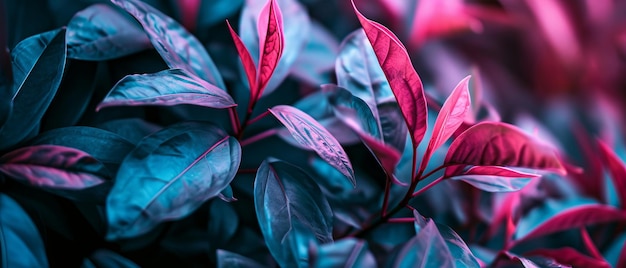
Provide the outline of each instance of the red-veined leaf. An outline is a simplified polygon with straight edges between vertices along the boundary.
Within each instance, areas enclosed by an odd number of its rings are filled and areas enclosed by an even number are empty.
[[[608,170],[611,175],[611,178],[614,184],[614,188],[618,195],[620,203],[622,208],[626,207],[626,167],[619,157],[615,154],[611,148],[602,141],[598,140],[599,150],[600,148],[601,155]]]
[[[455,139],[450,146],[444,162],[447,164],[466,165],[485,166],[507,166],[546,170],[563,174],[567,173],[552,149],[539,142],[534,140],[514,126],[505,123],[495,122],[482,122],[473,126],[464,132]],[[445,176],[449,176],[459,174],[463,167],[446,168]]]
[[[352,166],[344,150],[336,139],[332,134],[313,118],[307,114],[293,107],[285,105],[281,105],[268,109],[289,131],[295,140],[299,143],[314,150],[320,157],[343,174],[356,187],[356,182]]]
[[[0,160],[0,172],[22,183],[37,187],[52,189],[82,189],[98,185],[105,181],[99,176],[109,175],[104,166],[101,162],[84,152],[73,148],[53,145],[37,145],[21,148],[4,155]]]
[[[470,107],[469,80],[471,76],[469,76],[460,81],[459,83],[445,102],[441,110],[440,110],[434,125],[432,137],[425,152],[421,165],[425,168],[433,152],[443,144],[459,127],[464,121],[470,111]]]
[[[607,205],[591,204],[587,204],[577,206],[561,211],[550,218],[538,224],[537,226],[529,228],[522,228],[518,227],[516,234],[517,239],[516,244],[530,239],[557,232],[575,228],[579,228],[592,225],[626,220],[626,213]]]
[[[374,50],[380,65],[386,77],[397,100],[411,135],[413,146],[415,149],[424,137],[427,127],[427,107],[422,82],[412,65],[410,58],[404,46],[394,34],[390,30],[378,23],[370,20],[363,16],[352,2],[354,10]]]
[[[241,39],[232,28],[230,24],[227,19],[227,25],[229,29],[232,38],[234,42],[239,56],[244,68],[250,88],[251,94],[254,90],[256,82],[256,76],[257,76],[255,64],[250,54],[250,53]]]
[[[525,254],[526,255],[538,255],[550,258],[561,264],[572,265],[572,267],[588,267],[609,268],[612,266],[604,260],[600,259],[596,259],[585,255],[570,247],[562,247],[564,248],[552,249],[540,249],[534,250]]]
[[[274,0],[269,0],[261,12],[259,21],[257,27],[260,47],[259,62],[256,87],[251,94],[254,98],[250,101],[256,101],[261,96],[280,60],[283,50],[284,43],[282,14],[279,7]]]

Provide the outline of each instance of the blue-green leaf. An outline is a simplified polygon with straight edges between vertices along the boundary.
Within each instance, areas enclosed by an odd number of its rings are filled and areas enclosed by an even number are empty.
[[[0,193],[0,267],[48,267],[48,263],[44,246],[38,230],[29,216],[17,202],[7,195]]]
[[[353,238],[347,238],[333,243],[326,244],[319,246],[315,245],[315,256],[310,256],[309,262],[311,263],[311,267],[322,267],[326,268],[335,267],[376,267],[376,261],[372,253],[368,249],[367,242],[365,241]]]
[[[261,268],[266,267],[253,260],[238,254],[226,250],[218,249],[217,252],[217,262],[218,268]]]

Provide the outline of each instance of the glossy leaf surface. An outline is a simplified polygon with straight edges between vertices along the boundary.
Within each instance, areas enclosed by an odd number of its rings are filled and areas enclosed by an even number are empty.
[[[97,109],[113,106],[133,106],[146,105],[169,106],[184,104],[189,104],[212,108],[228,108],[236,105],[231,97],[224,91],[180,69],[171,69],[152,74],[134,75],[127,76],[118,82],[99,105]]]
[[[24,209],[13,199],[4,193],[0,193],[0,263],[2,267],[48,267],[48,262],[43,241],[36,226]]]
[[[143,139],[137,147],[124,160],[117,175],[114,186],[107,200],[107,216],[109,224],[107,239],[112,240],[137,236],[148,231],[163,221],[181,218],[189,214],[207,200],[216,196],[227,187],[236,174],[241,158],[241,150],[237,141],[214,126],[206,123],[187,122],[177,124],[164,129]],[[127,189],[141,189],[141,191],[133,191]]]
[[[260,268],[264,267],[264,266],[246,257],[233,252],[228,251],[219,249],[217,251],[217,267],[222,268]]]
[[[356,183],[352,166],[344,150],[337,140],[321,125],[309,115],[293,107],[285,105],[281,105],[268,109],[288,130],[297,142],[312,149],[323,159],[339,171],[355,185]]]
[[[464,181],[481,190],[489,192],[507,192],[518,191],[527,185],[531,179],[539,177],[539,175],[535,174],[527,173],[508,168],[495,166],[476,166],[471,168],[462,175],[453,177],[450,179]]]
[[[332,212],[328,202],[317,185],[308,175],[298,168],[281,161],[264,161],[258,169],[254,185],[254,199],[256,214],[266,243],[272,255],[280,265],[285,267],[294,266],[301,261],[301,248],[307,249],[309,244],[307,237],[316,239],[320,243],[327,243],[332,241]]]

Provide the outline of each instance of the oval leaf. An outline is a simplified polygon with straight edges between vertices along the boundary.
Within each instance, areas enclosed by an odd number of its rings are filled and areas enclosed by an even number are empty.
[[[496,122],[482,122],[473,126],[464,132],[455,139],[450,146],[444,162],[449,165],[503,166],[522,167],[526,168],[547,170],[564,174],[565,170],[551,148],[533,139],[512,125]],[[460,168],[447,168],[445,174],[448,176],[459,174]]]
[[[373,48],[380,65],[384,73],[397,100],[408,128],[411,133],[413,147],[417,148],[424,136],[427,128],[427,118],[428,120],[426,100],[422,83],[420,78],[413,67],[408,54],[404,46],[394,34],[388,29],[379,23],[369,20],[360,13],[352,1],[354,10]]]
[[[83,151],[67,147],[52,145],[38,145],[20,148],[4,155],[0,159],[0,172],[6,174],[7,176],[25,184],[46,189],[72,189],[77,190],[92,187],[105,182],[100,176],[108,173],[103,164]]]
[[[425,167],[433,152],[448,140],[462,124],[470,111],[470,104],[469,83],[470,75],[461,81],[455,88],[445,102],[438,115],[434,125],[432,137],[429,143],[423,158],[422,163]]]
[[[65,69],[66,57],[65,29],[59,29],[32,36],[22,41],[12,50],[13,78],[13,85],[10,96],[0,96],[4,100],[9,100],[9,115],[4,125],[0,126],[0,149],[5,149],[27,138],[38,129],[39,122],[53,99],[59,86]]]
[[[107,200],[107,214],[109,225],[107,239],[112,240],[137,236],[148,231],[162,221],[181,218],[191,213],[208,199],[216,196],[227,187],[235,175],[241,161],[241,149],[236,139],[228,136],[221,130],[210,124],[195,122],[185,122],[166,128],[143,139],[135,149],[124,160],[117,175],[114,186]],[[141,189],[141,191],[133,191],[128,189]]]
[[[280,105],[269,109],[269,110],[288,130],[297,142],[307,147],[312,149],[324,160],[339,171],[356,187],[356,182],[352,166],[344,150],[339,143],[323,126],[310,116],[294,107],[284,105]]]
[[[107,5],[101,4],[95,4],[77,13],[70,21],[67,27],[67,35],[68,57],[74,59],[100,61],[122,57],[152,47],[148,37],[138,25],[129,17],[122,14],[117,10]]]
[[[395,258],[393,258],[393,263],[390,267],[425,267],[429,266],[438,267],[454,267],[453,258],[450,251],[443,238],[439,232],[436,225],[432,220],[428,219],[427,221],[419,223],[420,229],[417,235],[403,245]]]
[[[170,68],[175,69],[183,69],[199,77],[220,89],[226,88],[221,76],[216,66],[202,44],[182,26],[174,20],[147,4],[140,1],[132,0],[112,0],[112,2],[123,9],[135,18],[141,25],[155,48]]]
[[[0,193],[0,259],[3,267],[49,267],[44,244],[37,228],[34,223],[24,209],[14,200],[6,194]]]
[[[276,0],[269,0],[262,10],[257,23],[260,48],[259,66],[257,74],[257,80],[256,85],[252,93],[252,101],[258,100],[262,94],[277,66],[282,54],[284,47],[284,43],[282,13],[279,6],[276,4]]]
[[[233,99],[227,93],[181,69],[171,69],[152,74],[136,75],[130,75],[125,77],[117,83],[101,103],[97,107],[98,110],[105,107],[116,106],[137,106],[146,105],[169,106],[184,104],[188,104],[202,106],[212,108],[227,108],[236,106]]]
[[[255,179],[254,188],[255,211],[266,243],[271,253],[281,267],[294,267],[300,260],[299,250],[303,247],[307,250],[309,241],[298,240],[299,237],[315,237],[319,243],[327,243],[332,241],[332,219],[333,215],[329,204],[317,184],[308,175],[298,168],[281,161],[264,161],[259,168]]]

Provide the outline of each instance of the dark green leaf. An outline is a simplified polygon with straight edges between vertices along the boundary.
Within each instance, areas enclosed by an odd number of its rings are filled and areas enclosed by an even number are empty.
[[[187,104],[195,105],[212,108],[227,108],[237,106],[229,94],[224,91],[181,69],[171,69],[152,74],[130,75],[125,77],[115,85],[111,91],[98,106],[98,110],[105,107],[116,106],[138,106],[145,105],[168,106]]]
[[[12,52],[13,74],[13,86],[9,95],[2,96],[3,101],[8,101],[8,104],[0,104],[12,107],[7,120],[4,125],[0,126],[0,149],[5,149],[22,141],[38,130],[40,121],[56,93],[62,78],[65,67],[66,56],[65,29],[58,29],[30,37],[20,42]]]
[[[19,204],[10,197],[4,194],[0,193],[0,263],[1,267],[48,267],[48,263],[44,246],[38,230],[29,216]]]
[[[109,225],[107,239],[111,240],[134,237],[147,232],[161,222],[185,217],[207,200],[216,196],[227,187],[236,174],[241,158],[241,149],[237,140],[227,135],[220,129],[210,124],[197,122],[184,122],[166,128],[143,139],[136,148],[126,157],[118,172],[114,186],[107,200],[107,213]]]
[[[281,161],[264,161],[258,169],[254,186],[255,211],[266,243],[270,251],[281,267],[293,267],[305,262],[306,254],[309,244],[309,239],[315,239],[320,243],[327,243],[332,241],[332,212],[328,202],[317,185],[308,175],[298,168]]]
[[[130,17],[107,5],[103,4],[95,4],[77,13],[76,13],[67,26],[68,57],[75,59],[99,61],[112,59],[128,55],[151,47],[150,41],[139,25]]]
[[[182,26],[172,19],[159,11],[145,3],[134,0],[111,0],[117,5],[126,11],[131,15],[140,23],[150,39],[153,45],[170,68],[175,69],[183,69],[203,79],[216,87],[224,90],[226,89],[220,73],[202,44]]]

